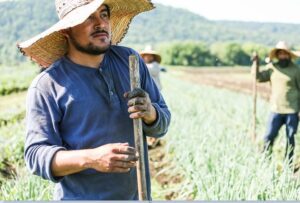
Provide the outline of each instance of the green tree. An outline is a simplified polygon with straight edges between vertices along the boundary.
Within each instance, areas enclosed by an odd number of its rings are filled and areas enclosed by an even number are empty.
[[[240,44],[231,42],[227,42],[225,43],[216,43],[211,45],[210,50],[211,54],[216,56],[218,61],[219,61],[219,65],[225,65],[229,66],[238,65],[249,65],[250,63],[250,55],[246,54],[242,48]]]
[[[212,57],[206,44],[199,42],[175,42],[173,43],[161,45],[159,49],[162,55],[163,63],[173,65],[195,66],[212,66],[213,64],[213,57]]]
[[[247,55],[252,56],[253,54],[253,52],[257,52],[259,56],[261,65],[265,63],[266,56],[267,58],[271,49],[272,48],[264,45],[253,43],[246,43],[242,45],[243,52],[244,51]]]

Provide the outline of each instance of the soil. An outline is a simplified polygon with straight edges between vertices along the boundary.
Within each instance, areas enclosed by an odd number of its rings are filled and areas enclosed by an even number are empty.
[[[168,186],[175,184],[179,184],[182,180],[183,176],[179,174],[173,175],[172,174],[166,172],[172,170],[173,166],[170,165],[170,160],[167,160],[165,153],[164,146],[165,148],[165,142],[161,140],[160,139],[160,144],[158,145],[154,148],[149,149],[150,170],[151,177],[154,177],[155,179],[159,184],[162,188],[168,188]],[[167,200],[171,200],[175,198],[177,193],[173,192],[168,192],[170,193],[164,194],[164,198]],[[164,173],[163,169],[167,168],[170,170],[165,170],[165,172]]]
[[[248,69],[244,68],[212,68],[206,69],[208,68],[202,69],[203,68],[194,69],[188,68],[190,69],[184,69],[180,71],[184,74],[183,75],[182,79],[187,80],[194,83],[194,84],[198,84],[212,86],[219,88],[229,89],[230,90],[247,94],[252,94],[253,90],[253,79]],[[257,83],[257,92],[259,97],[268,101],[270,93],[270,87],[269,83]]]
[[[16,170],[14,166],[10,163],[9,162],[7,159],[5,159],[1,161],[0,166],[0,186],[2,185],[2,181],[5,181],[5,179],[11,179],[15,177],[16,175]]]

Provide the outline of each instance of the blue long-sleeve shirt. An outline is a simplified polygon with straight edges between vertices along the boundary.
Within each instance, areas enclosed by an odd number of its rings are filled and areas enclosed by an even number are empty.
[[[66,57],[61,58],[45,71],[35,78],[28,91],[26,120],[27,124],[25,148],[25,161],[31,172],[56,183],[54,194],[54,199],[107,200],[133,200],[138,198],[137,189],[136,170],[132,169],[127,173],[102,173],[91,169],[56,179],[51,172],[51,161],[56,152],[60,150],[74,150],[94,148],[110,143],[122,143],[127,142],[134,147],[133,122],[129,117],[127,101],[122,95],[130,90],[129,65],[128,58],[130,54],[138,54],[131,49],[113,45],[105,54],[103,61],[98,69],[82,66],[74,63]],[[160,92],[151,78],[147,69],[141,58],[139,59],[141,86],[148,93],[157,112],[158,117],[154,124],[150,126],[143,124],[144,136],[161,137],[166,133],[170,122],[170,113]],[[148,157],[146,140],[144,140],[147,185],[148,189],[148,197],[150,194],[150,179]]]

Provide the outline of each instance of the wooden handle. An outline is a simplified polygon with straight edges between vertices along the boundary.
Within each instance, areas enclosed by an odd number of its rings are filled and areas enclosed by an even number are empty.
[[[253,53],[252,62],[252,69],[254,70],[253,79],[253,107],[252,124],[252,140],[255,141],[256,139],[256,115],[257,91],[257,81],[256,83],[257,74],[259,66],[259,58],[257,52],[255,52]]]
[[[137,180],[138,186],[139,200],[148,200],[147,193],[147,188],[145,170],[145,166],[144,145],[144,140],[143,135],[142,122],[141,118],[133,120],[134,130],[135,147],[139,155],[139,159],[137,162],[136,171],[137,169]],[[140,88],[140,81],[139,66],[138,57],[135,55],[130,55],[129,58],[130,81],[131,87],[131,91],[136,88]]]

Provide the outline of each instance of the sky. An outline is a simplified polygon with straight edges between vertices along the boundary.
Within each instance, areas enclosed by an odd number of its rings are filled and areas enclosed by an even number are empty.
[[[300,0],[153,0],[154,3],[158,3],[175,7],[179,8],[183,8],[191,11],[211,20],[226,20],[245,21],[268,22],[295,23],[300,24]]]
[[[300,0],[151,0],[155,3],[158,3],[175,7],[179,8],[183,8],[191,11],[211,20],[224,20],[247,21],[266,22],[270,22],[293,23],[300,24]],[[0,0],[0,1],[8,1],[6,0]]]

